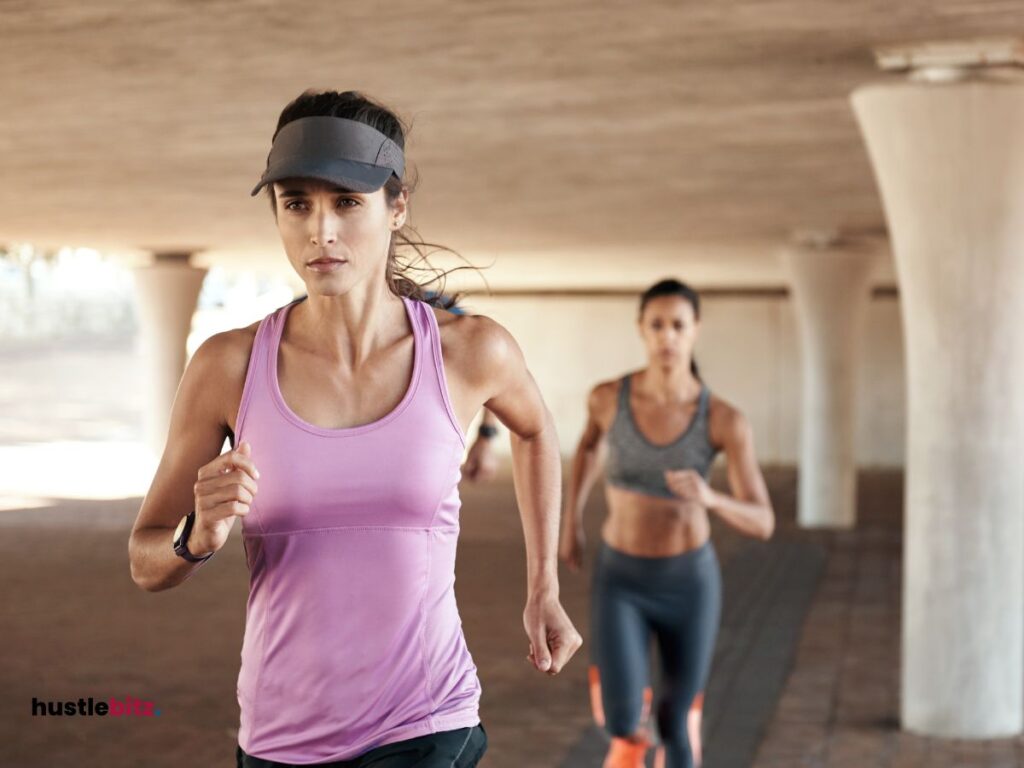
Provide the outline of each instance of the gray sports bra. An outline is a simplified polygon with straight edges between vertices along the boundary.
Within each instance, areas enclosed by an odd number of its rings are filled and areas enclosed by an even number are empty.
[[[708,431],[708,405],[710,393],[702,381],[697,410],[689,425],[679,438],[664,446],[655,445],[647,440],[637,428],[630,405],[631,373],[621,380],[617,411],[607,438],[608,452],[606,466],[606,480],[610,485],[658,497],[675,498],[665,482],[663,471],[671,469],[694,469],[706,479],[718,450],[710,441]]]

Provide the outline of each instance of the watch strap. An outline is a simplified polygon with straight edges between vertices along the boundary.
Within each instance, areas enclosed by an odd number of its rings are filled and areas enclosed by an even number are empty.
[[[202,556],[196,556],[189,551],[187,547],[187,543],[194,524],[196,515],[195,510],[193,510],[186,516],[185,525],[179,538],[173,544],[175,554],[190,562],[197,563],[206,561],[216,553],[214,551]]]

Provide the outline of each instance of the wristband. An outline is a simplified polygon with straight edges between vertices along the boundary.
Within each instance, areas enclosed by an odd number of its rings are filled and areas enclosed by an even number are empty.
[[[198,557],[192,554],[187,547],[187,542],[193,527],[196,515],[194,510],[180,520],[173,539],[173,546],[175,554],[190,562],[197,563],[204,562],[213,556],[216,552],[211,552],[205,555]]]

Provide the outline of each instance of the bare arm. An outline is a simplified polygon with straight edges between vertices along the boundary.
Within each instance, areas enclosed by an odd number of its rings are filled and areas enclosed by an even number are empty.
[[[609,384],[601,384],[594,388],[588,396],[588,418],[572,462],[569,485],[565,501],[565,517],[561,541],[560,554],[571,570],[578,570],[582,567],[583,529],[583,514],[588,497],[601,471],[606,452],[605,428],[601,415],[605,408],[609,388]]]
[[[559,445],[552,417],[514,339],[502,328],[493,323],[492,338],[486,342],[494,358],[489,366],[492,372],[491,395],[484,404],[510,431],[515,491],[526,540],[528,592],[548,591],[558,596],[557,565],[557,544],[561,474]]]
[[[225,394],[241,364],[243,382],[245,365],[222,333],[200,346],[189,363],[176,393],[164,452],[149,490],[143,501],[129,539],[129,557],[132,580],[146,591],[158,591],[176,586],[191,577],[203,564],[189,562],[174,553],[172,545],[173,533],[181,517],[196,509],[197,520],[188,542],[189,551],[198,556],[220,548],[218,529],[230,524],[218,523],[210,508],[219,504],[226,517],[226,505],[220,503],[231,497],[238,503],[251,501],[256,482],[242,469],[231,470],[233,466],[256,470],[240,451],[231,451],[219,456],[228,428],[224,415]]]
[[[717,513],[727,524],[748,535],[764,539],[770,538],[774,532],[775,516],[766,485],[755,454],[752,428],[744,415],[737,410],[724,405],[719,415],[712,420],[712,433],[721,436],[720,441],[727,458],[728,474],[731,495],[711,489],[695,471],[685,470],[666,473],[666,479],[673,492],[682,497],[698,499],[707,508]]]
[[[730,415],[725,433],[724,448],[727,457],[728,479],[732,495],[717,493],[711,508],[732,526],[746,533],[766,539],[770,538],[774,532],[775,516],[764,478],[755,454],[752,428],[741,412],[733,411]]]
[[[515,491],[525,538],[527,566],[527,601],[522,620],[530,641],[529,660],[541,671],[557,674],[582,644],[582,639],[560,604],[557,565],[557,545],[559,522],[561,459],[553,419],[514,339],[504,328],[485,317],[462,318],[468,329],[461,358],[463,371],[484,404],[510,431]]]

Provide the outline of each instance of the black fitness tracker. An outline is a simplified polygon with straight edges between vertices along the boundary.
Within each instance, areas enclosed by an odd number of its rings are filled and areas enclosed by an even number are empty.
[[[195,511],[193,510],[181,519],[174,534],[173,545],[175,554],[190,562],[203,562],[213,556],[214,552],[209,553],[198,558],[190,552],[187,547],[187,542],[190,534],[195,522]]]
[[[491,425],[484,424],[479,427],[478,432],[479,437],[488,439],[494,437],[498,432],[498,427]]]

